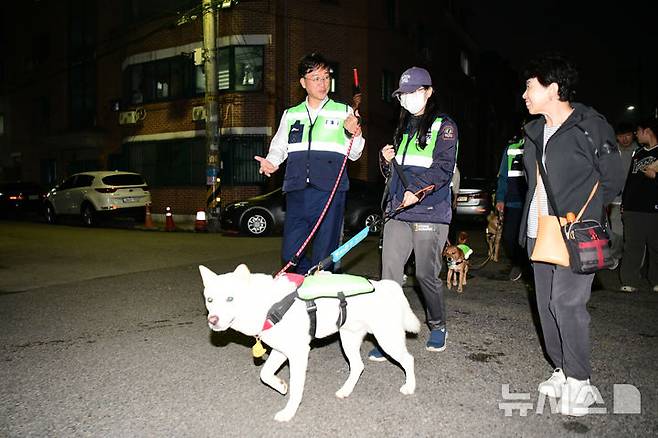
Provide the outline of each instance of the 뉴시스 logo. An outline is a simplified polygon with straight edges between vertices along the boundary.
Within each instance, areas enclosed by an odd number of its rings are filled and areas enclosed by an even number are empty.
[[[557,413],[558,400],[540,393],[539,392],[536,408],[531,399],[530,393],[510,393],[509,384],[501,384],[501,395],[504,401],[498,404],[500,410],[503,410],[506,417],[512,416],[516,410],[519,416],[526,417],[531,410],[537,415],[542,415],[546,407],[547,398],[550,409],[550,413]],[[612,414],[641,414],[641,394],[636,386],[629,384],[613,384]],[[597,387],[593,385],[589,385],[582,390],[585,391],[590,391],[594,394],[595,403],[588,408],[588,414],[605,414],[609,413],[604,401]]]

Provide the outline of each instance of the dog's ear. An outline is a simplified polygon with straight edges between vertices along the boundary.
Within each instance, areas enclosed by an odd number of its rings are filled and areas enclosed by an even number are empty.
[[[249,269],[248,268],[245,264],[241,264],[237,266],[234,272],[234,273],[242,275],[249,275],[250,273]]]
[[[245,264],[241,264],[236,267],[234,274],[247,279],[249,278],[251,273],[250,272],[248,268]]]
[[[202,277],[202,279],[204,286],[205,287],[209,286],[214,280],[217,276],[213,271],[202,265],[199,265],[199,270]]]

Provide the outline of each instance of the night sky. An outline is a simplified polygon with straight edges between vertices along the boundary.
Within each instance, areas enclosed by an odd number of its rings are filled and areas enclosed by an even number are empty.
[[[656,84],[658,80],[658,15],[645,9],[652,3],[633,0],[612,3],[593,1],[555,1],[531,2],[511,1],[485,2],[474,0],[459,1],[469,9],[465,18],[467,29],[481,49],[493,51],[509,61],[514,68],[521,70],[526,62],[536,54],[547,51],[560,51],[574,62],[580,73],[580,83],[577,89],[577,101],[593,106],[613,123],[623,119],[633,118],[624,109],[629,105],[634,104],[643,114],[633,116],[637,118],[652,114],[656,104]],[[521,83],[519,93],[523,92]]]

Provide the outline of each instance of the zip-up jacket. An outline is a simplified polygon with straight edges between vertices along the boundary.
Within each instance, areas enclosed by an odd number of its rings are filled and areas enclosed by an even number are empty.
[[[616,144],[614,131],[603,116],[590,107],[577,103],[571,103],[574,110],[547,142],[545,150],[545,168],[551,190],[558,208],[557,213],[549,203],[549,213],[563,217],[569,212],[578,213],[585,203],[595,183],[599,180],[599,187],[580,220],[593,219],[603,223],[605,218],[604,208],[622,191],[624,177],[619,151]],[[537,155],[541,159],[545,119],[541,117],[528,123],[525,127],[524,165],[528,182],[528,187],[519,236],[519,243],[525,247],[528,213],[537,183]],[[592,144],[587,138],[583,130],[589,134]]]
[[[386,210],[390,212],[401,204],[406,190],[414,192],[433,184],[435,188],[418,203],[401,211],[396,215],[395,219],[408,222],[431,223],[450,223],[452,216],[450,185],[456,161],[458,142],[458,133],[456,124],[448,117],[440,114],[433,123],[427,135],[426,147],[422,150],[418,144],[418,136],[417,129],[420,119],[416,117],[411,117],[397,150],[395,159],[399,164],[410,186],[405,188],[396,171],[391,169],[390,178],[389,195]]]

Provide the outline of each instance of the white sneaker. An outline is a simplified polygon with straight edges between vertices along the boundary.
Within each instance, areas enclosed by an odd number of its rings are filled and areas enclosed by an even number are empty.
[[[538,385],[538,391],[542,394],[552,397],[557,398],[561,396],[562,390],[562,386],[566,383],[567,379],[564,373],[560,368],[556,368],[550,378],[543,382]]]
[[[653,286],[653,290],[654,292],[658,292],[658,285],[654,285],[656,286]]]
[[[620,291],[623,292],[631,293],[637,291],[637,288],[629,285],[623,285],[622,287],[621,285]]]
[[[595,403],[595,395],[589,380],[579,380],[569,377],[562,387],[562,396],[558,403],[558,412],[564,415],[575,416],[583,416],[589,414],[589,406]]]

